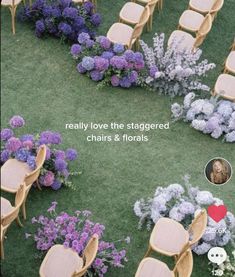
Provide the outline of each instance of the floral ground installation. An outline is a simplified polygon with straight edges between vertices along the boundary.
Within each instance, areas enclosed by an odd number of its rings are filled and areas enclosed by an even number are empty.
[[[194,52],[185,49],[180,51],[178,45],[182,42],[173,41],[166,50],[164,45],[165,39],[165,34],[158,35],[157,32],[153,38],[153,47],[149,47],[144,41],[140,41],[140,43],[144,53],[146,65],[148,69],[148,73],[143,79],[143,83],[148,87],[153,90],[173,97],[177,95],[185,95],[192,91],[210,91],[209,87],[201,82],[201,78],[206,76],[207,72],[214,68],[216,64],[210,63],[206,60],[199,61],[202,54],[202,50],[198,49]]]
[[[1,165],[5,163],[8,159],[13,158],[17,159],[19,161],[27,163],[31,170],[36,169],[36,163],[35,159],[39,148],[42,145],[46,145],[47,149],[46,158],[38,180],[40,185],[46,187],[50,187],[55,190],[60,189],[62,185],[64,185],[75,189],[75,187],[69,179],[70,176],[79,174],[79,172],[71,172],[69,168],[69,163],[74,162],[78,159],[78,154],[76,150],[72,148],[70,148],[64,151],[57,147],[62,144],[62,138],[59,133],[47,130],[35,135],[31,134],[22,134],[17,137],[16,133],[20,133],[20,129],[25,125],[25,120],[21,116],[17,115],[11,118],[9,122],[10,128],[5,128],[1,130]]]
[[[129,50],[125,50],[124,46],[120,44],[114,44],[110,42],[108,38],[104,36],[100,36],[93,40],[87,33],[81,33],[78,37],[78,43],[74,44],[71,48],[71,53],[74,59],[78,60],[77,69],[80,74],[85,74],[93,80],[93,81],[100,82],[101,85],[111,85],[115,87],[119,86],[124,88],[128,88],[137,84],[139,76],[141,72],[145,66],[142,53]]]
[[[182,105],[175,103],[171,106],[172,116],[174,120],[178,120],[182,119],[187,122],[191,122],[191,127],[204,133],[205,134],[210,134],[210,136],[216,139],[223,137],[224,142],[235,142],[235,104],[229,101],[223,100],[218,101],[218,97],[212,97],[209,99],[200,99],[194,100],[197,96],[193,93],[189,93],[185,97]]]
[[[125,262],[127,262],[126,254],[126,250],[123,248],[119,250],[117,248],[118,245],[130,243],[130,237],[113,242],[107,242],[102,239],[104,235],[105,227],[104,225],[91,221],[92,212],[88,211],[76,211],[71,215],[65,212],[60,212],[58,215],[56,211],[57,202],[52,202],[51,206],[47,211],[47,215],[41,215],[36,218],[32,218],[32,222],[36,228],[34,234],[26,233],[26,238],[33,238],[36,244],[36,248],[44,255],[54,244],[62,244],[67,248],[71,248],[77,252],[81,256],[90,238],[96,233],[99,237],[99,243],[97,256],[92,265],[88,270],[86,276],[92,276],[103,277],[108,271],[110,267],[124,267]]]
[[[31,7],[27,4],[21,11],[19,17],[22,21],[30,22],[34,24],[35,29],[35,33],[37,37],[42,37],[48,35],[59,37],[63,40],[76,41],[78,34],[84,32],[89,33],[93,37],[95,36],[95,32],[96,28],[100,25],[101,21],[101,17],[99,13],[95,13],[93,4],[89,0],[80,6],[75,4],[70,0],[54,0],[50,1],[44,0],[36,0]]]
[[[181,223],[182,223],[186,229],[191,223],[196,212],[211,205],[224,205],[223,200],[215,197],[208,191],[202,191],[197,187],[192,186],[189,181],[190,177],[186,175],[184,179],[185,185],[177,184],[172,184],[166,187],[158,186],[153,197],[146,199],[137,200],[134,206],[134,212],[137,217],[139,217],[139,228],[142,228],[145,223],[149,231],[152,225],[157,222],[158,219],[162,217],[168,217]],[[233,214],[228,211],[225,218],[217,223],[209,217],[206,229],[201,239],[197,244],[193,246],[193,250],[196,254],[201,255],[205,254],[213,247],[223,247],[231,243],[235,247],[235,218]]]

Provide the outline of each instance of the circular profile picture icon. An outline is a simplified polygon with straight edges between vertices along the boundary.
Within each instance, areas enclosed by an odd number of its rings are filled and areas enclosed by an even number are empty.
[[[208,162],[205,168],[205,175],[208,181],[213,184],[216,185],[223,185],[225,184],[231,179],[232,175],[232,169],[231,165],[226,159],[219,157],[213,159]]]

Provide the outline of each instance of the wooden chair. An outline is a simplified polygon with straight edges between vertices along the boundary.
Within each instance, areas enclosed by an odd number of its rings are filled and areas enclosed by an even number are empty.
[[[70,248],[66,248],[62,245],[57,244],[51,247],[47,253],[41,265],[39,272],[40,277],[78,277],[83,276],[86,272],[88,267],[91,265],[95,258],[98,250],[98,236],[94,235],[90,240],[87,245],[84,251],[83,258],[80,257],[75,251]]]
[[[224,73],[230,73],[235,74],[235,50],[233,51],[231,51],[227,58],[225,62]]]
[[[20,227],[24,226],[20,223],[19,214],[20,208],[25,198],[26,190],[26,184],[21,184],[18,189],[16,194],[15,201],[15,206],[12,206],[10,202],[5,198],[1,197],[1,259],[4,259],[4,246],[3,248],[4,237],[7,230],[13,221],[16,220],[16,221]]]
[[[146,252],[145,257],[146,257],[153,251],[160,253],[164,255],[174,257],[178,259],[181,253],[185,251],[197,242],[198,242],[204,233],[207,225],[207,214],[206,210],[202,210],[195,218],[190,226],[188,230],[185,230],[183,226],[179,223],[169,218],[160,218],[156,223],[151,235],[149,245],[148,251]]]
[[[140,23],[136,24],[134,28],[131,27],[123,23],[114,23],[110,28],[107,34],[107,38],[113,43],[116,43],[123,44],[126,48],[131,49],[135,44],[137,49],[139,49],[139,40],[142,33],[145,25],[149,19],[150,12],[148,6],[144,11],[141,18]]]
[[[191,249],[189,249],[183,253],[177,262],[172,272],[168,266],[164,263],[154,258],[144,258],[141,262],[135,275],[135,277],[190,277],[192,273],[193,267],[193,258],[192,254]]]
[[[213,5],[210,11],[211,17],[212,15],[212,19],[213,21],[216,17],[218,12],[222,9],[224,2],[224,0],[216,0]]]
[[[153,0],[130,0],[133,2],[142,3],[140,4],[146,5]],[[160,1],[157,1],[159,11],[160,10],[162,10],[163,6],[163,0],[159,0]]]
[[[174,39],[175,40],[179,42],[178,46],[179,48],[179,50],[185,49],[190,50],[194,50],[200,46],[203,42],[207,35],[211,29],[212,25],[212,18],[210,14],[208,13],[205,17],[196,35],[196,38],[195,38],[190,34],[184,31],[178,30],[173,31],[168,41],[168,45],[169,47],[172,43]]]
[[[24,182],[26,185],[26,191],[25,198],[22,205],[23,218],[26,219],[26,210],[25,205],[27,197],[28,194],[30,189],[34,182],[36,182],[40,174],[40,171],[44,163],[46,156],[46,146],[42,145],[39,150],[36,159],[36,169],[32,171],[27,164],[28,163],[21,162],[15,159],[11,159],[7,160],[1,168],[1,189],[4,191],[11,193],[16,193],[20,185]]]
[[[220,95],[224,98],[232,101],[235,102],[235,76],[233,76],[229,74],[220,74],[216,82],[213,93],[211,94],[216,95]]]
[[[196,11],[200,13],[205,14],[209,13],[213,6],[216,0],[191,0],[189,1],[189,5],[188,9],[190,9]]]
[[[1,0],[1,4],[3,7],[7,7],[9,8],[11,13],[12,27],[12,32],[14,35],[16,30],[15,26],[15,22],[16,10],[18,6],[22,1],[22,0]],[[23,0],[24,3],[25,5],[25,1]]]
[[[145,10],[148,6],[150,12],[149,19],[147,23],[147,31],[151,31],[152,30],[153,16],[154,11],[157,3],[158,3],[159,0],[150,0],[152,1],[148,1],[147,6],[146,4],[145,9],[143,6],[133,2],[127,2],[123,7],[120,12],[119,17],[119,21],[125,23],[132,24],[134,25],[139,23],[144,12],[144,8]]]

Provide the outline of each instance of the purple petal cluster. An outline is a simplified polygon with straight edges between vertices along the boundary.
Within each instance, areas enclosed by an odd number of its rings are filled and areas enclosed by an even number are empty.
[[[1,139],[2,141],[6,141],[14,135],[13,131],[11,129],[5,128],[6,129],[2,129],[1,132]]]
[[[24,121],[23,117],[22,117],[18,115],[14,116],[10,119],[9,125],[10,123],[11,128],[16,128],[23,127],[25,125],[25,121]]]

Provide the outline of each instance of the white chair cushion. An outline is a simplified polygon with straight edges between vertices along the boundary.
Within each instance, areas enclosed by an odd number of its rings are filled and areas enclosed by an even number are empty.
[[[10,201],[9,201],[6,199],[2,197],[1,198],[1,216],[5,216],[10,213],[13,209],[12,205],[11,205]]]
[[[230,53],[226,61],[226,66],[230,71],[235,73],[235,51],[234,51],[230,52]]]
[[[189,4],[191,8],[192,8],[203,13],[206,13],[210,11],[215,1],[216,0],[190,0]]]
[[[218,78],[215,85],[215,93],[218,94],[222,93],[225,97],[226,98],[228,98],[232,100],[235,100],[235,76],[234,76],[227,74],[220,74]]]
[[[69,248],[66,248],[62,245],[56,245],[51,248],[50,249],[45,257],[40,269],[40,276],[49,277],[71,277],[74,272],[79,270],[82,268],[83,264],[83,260],[76,252]]]
[[[138,270],[135,277],[173,277],[174,275],[169,269],[167,265],[164,263],[156,259],[152,258],[146,258],[142,260],[138,268]]]
[[[122,20],[135,24],[139,23],[140,20],[144,10],[144,7],[140,5],[133,2],[127,2],[123,7],[121,10],[119,15]]]
[[[177,255],[180,253],[183,247],[189,240],[189,234],[180,223],[168,218],[160,218],[155,225],[150,238],[150,244],[155,250],[170,256]]]
[[[179,50],[187,49],[188,50],[192,50],[193,46],[195,42],[195,38],[190,34],[186,32],[178,30],[174,31],[173,31],[168,41],[168,46],[170,46],[173,40],[177,41],[179,42],[178,46]]]
[[[114,43],[119,43],[125,45],[129,45],[133,32],[133,28],[125,24],[121,23],[114,23],[110,28],[107,34],[108,39]]]
[[[16,192],[20,186],[24,181],[25,176],[32,171],[27,164],[28,163],[21,162],[15,159],[9,159],[9,160],[5,162],[3,166],[1,168],[1,188],[4,189],[13,191],[11,192]]]
[[[197,12],[191,10],[187,10],[185,11],[184,11],[180,18],[179,22],[180,26],[186,29],[190,30],[194,32],[198,31],[204,19],[204,16]]]

